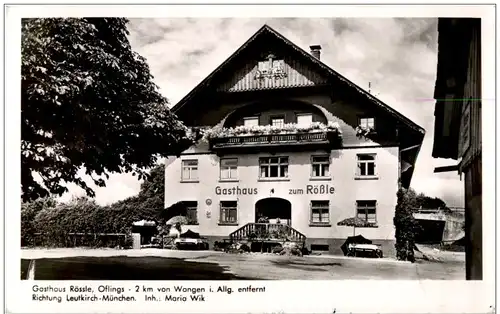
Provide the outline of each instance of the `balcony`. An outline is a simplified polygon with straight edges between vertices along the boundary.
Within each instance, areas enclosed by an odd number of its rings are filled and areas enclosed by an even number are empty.
[[[339,147],[341,143],[341,133],[337,124],[324,124],[316,123],[306,127],[299,127],[294,124],[288,124],[281,127],[263,126],[227,128],[215,129],[207,135],[210,149],[218,153],[242,152],[243,151],[250,152],[252,151],[257,152],[264,148],[268,150],[271,149],[301,150],[308,149],[323,149],[327,150],[335,147]]]

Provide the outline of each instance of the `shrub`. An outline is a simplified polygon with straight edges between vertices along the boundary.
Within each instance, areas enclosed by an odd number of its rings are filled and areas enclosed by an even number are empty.
[[[130,247],[132,242],[130,235],[132,222],[143,219],[152,220],[156,218],[153,214],[142,211],[140,206],[136,206],[136,198],[131,198],[118,202],[110,206],[100,206],[93,200],[83,197],[74,199],[69,202],[57,204],[53,201],[41,200],[23,204],[21,213],[22,231],[21,238],[23,246],[68,247],[82,246],[91,247]]]
[[[26,203],[22,203],[21,208],[21,246],[36,246],[37,235],[38,231],[36,227],[36,217],[40,211],[41,211],[45,208],[52,208],[56,206],[56,201],[52,198],[44,198],[32,202]]]

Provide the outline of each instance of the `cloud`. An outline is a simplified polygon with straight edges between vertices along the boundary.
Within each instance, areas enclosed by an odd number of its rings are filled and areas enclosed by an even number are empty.
[[[432,196],[440,197],[452,206],[463,207],[463,184],[456,173],[446,174],[433,174],[434,166],[453,164],[453,161],[431,158],[434,120],[434,105],[433,96],[437,58],[437,19],[398,18],[394,19],[326,18],[289,18],[283,19],[261,18],[250,19],[208,18],[192,19],[170,18],[166,19],[131,19],[129,24],[130,40],[133,49],[147,59],[156,83],[173,106],[236,50],[265,23],[302,48],[307,51],[310,45],[318,44],[322,46],[322,61],[362,88],[367,89],[370,81],[373,94],[390,106],[427,130],[426,136],[416,164],[412,185],[417,191]],[[138,192],[141,183],[129,175],[112,175],[107,189],[97,189],[97,202],[106,203],[125,198]]]

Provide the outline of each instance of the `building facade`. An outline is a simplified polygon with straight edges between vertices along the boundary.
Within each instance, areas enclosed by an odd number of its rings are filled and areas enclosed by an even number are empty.
[[[481,85],[481,19],[473,18],[440,18],[438,25],[438,61],[435,94],[436,103],[435,110],[435,134],[433,152],[433,157],[452,159],[458,162],[453,166],[437,168],[434,172],[456,171],[460,176],[464,175],[465,197],[465,231],[466,253],[466,280],[482,280],[482,160]]]
[[[202,128],[204,136],[196,144],[168,163],[165,170],[165,208],[183,202],[190,221],[188,228],[205,236],[213,242],[228,239],[229,235],[249,224],[265,221],[269,223],[287,225],[303,236],[309,249],[337,254],[341,252],[340,247],[347,237],[360,234],[383,246],[384,254],[393,255],[395,242],[393,221],[398,187],[409,187],[415,163],[424,135],[424,130],[339,74],[320,61],[320,45],[311,46],[311,52],[306,52],[269,27],[265,25],[229,58],[174,107],[173,111],[187,126]],[[356,228],[336,225],[339,221],[355,216],[371,224],[370,228]]]

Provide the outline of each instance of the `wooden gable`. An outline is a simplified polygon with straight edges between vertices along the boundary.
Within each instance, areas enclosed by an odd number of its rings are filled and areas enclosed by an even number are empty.
[[[367,101],[394,117],[410,130],[413,134],[417,134],[419,138],[425,134],[425,130],[353,83],[326,65],[310,53],[305,51],[265,24],[261,29],[250,38],[225,61],[173,107],[172,111],[182,119],[192,115],[192,110],[197,110],[196,106],[201,103],[206,103],[203,99],[208,95],[213,96],[212,91],[232,93],[247,91],[324,85],[329,87],[338,86],[358,97],[363,101]]]
[[[277,57],[271,53],[264,57],[258,58],[253,58],[241,67],[232,73],[230,77],[217,87],[217,91],[222,92],[236,92],[256,90],[286,88],[322,85],[326,85],[328,81],[326,76],[321,74],[316,71],[309,65],[302,62],[297,58],[291,56]]]

